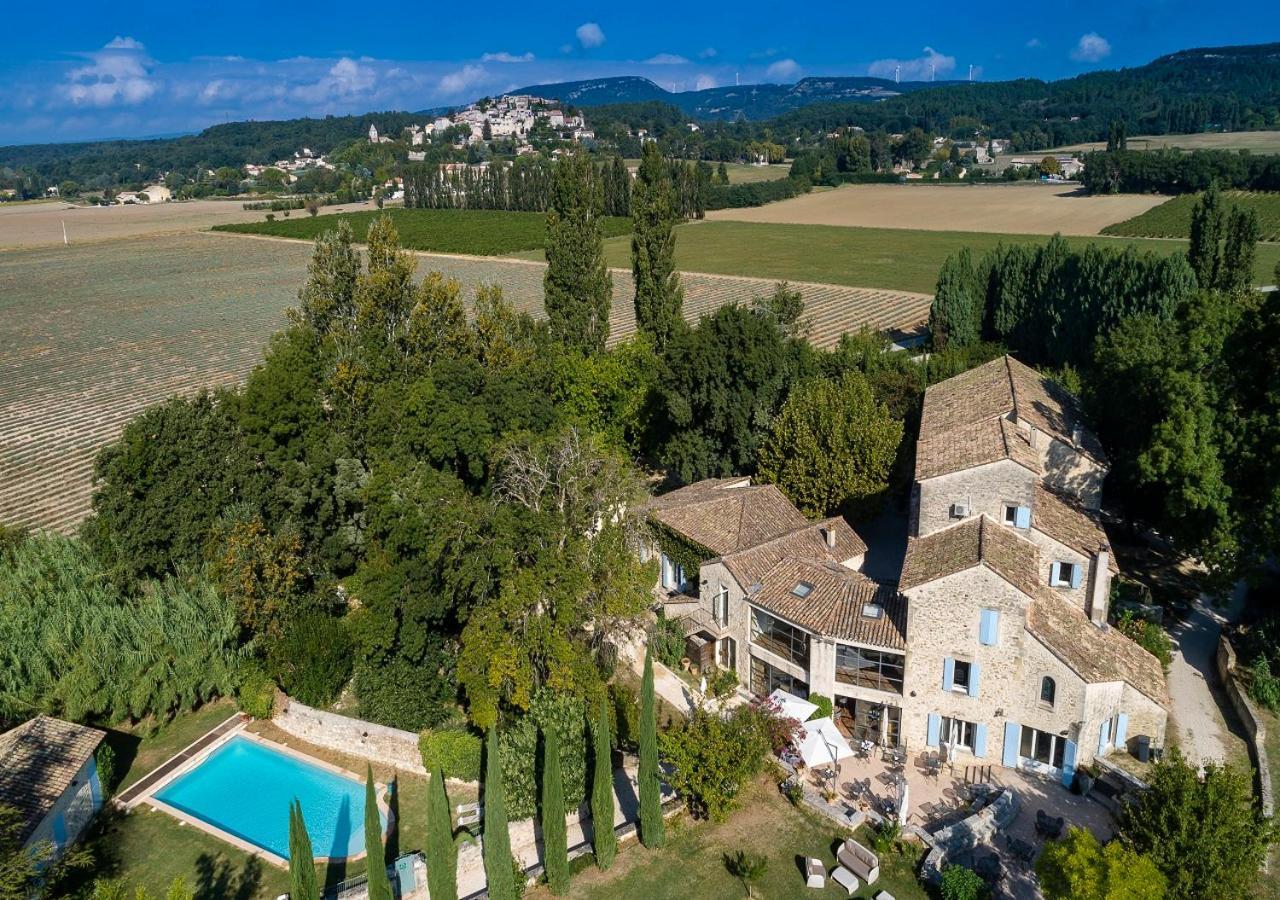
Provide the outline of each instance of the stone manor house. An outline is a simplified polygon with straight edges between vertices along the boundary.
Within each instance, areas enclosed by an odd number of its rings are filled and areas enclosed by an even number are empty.
[[[855,740],[949,752],[958,763],[980,762],[1033,770],[1070,784],[1076,768],[1144,736],[1163,746],[1169,701],[1162,667],[1154,657],[1108,625],[1109,586],[1118,570],[1098,513],[1108,463],[1096,438],[1082,425],[1076,399],[1011,357],[1002,357],[926,390],[917,450],[905,556],[896,586],[861,574],[868,546],[842,517],[809,522],[774,485],[753,485],[747,477],[706,480],[651,499],[647,512],[661,566],[657,589],[665,616],[682,621],[689,655],[700,664],[734,668],[749,691],[763,696],[780,687],[803,698],[814,692],[832,698],[838,720]]]

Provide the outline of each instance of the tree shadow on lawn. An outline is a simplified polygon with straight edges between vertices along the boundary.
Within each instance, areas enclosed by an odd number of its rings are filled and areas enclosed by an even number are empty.
[[[262,880],[262,861],[256,856],[249,856],[238,869],[225,857],[202,853],[196,860],[196,881],[194,893],[195,900],[252,900],[258,893]]]

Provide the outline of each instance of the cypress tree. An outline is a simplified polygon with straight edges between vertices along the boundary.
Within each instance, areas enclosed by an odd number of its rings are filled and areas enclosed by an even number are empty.
[[[486,760],[484,790],[484,809],[483,854],[489,900],[515,900],[516,896],[501,765],[499,754],[496,726],[490,728],[486,737]]]
[[[1190,241],[1187,255],[1201,288],[1214,289],[1218,287],[1222,265],[1222,241],[1225,222],[1225,215],[1221,202],[1221,196],[1215,181],[1203,194],[1193,210],[1190,226]]]
[[[605,262],[602,235],[599,222],[601,203],[598,179],[593,178],[593,167],[583,152],[575,151],[565,156],[555,165],[550,206],[547,217],[546,257],[548,266],[544,278],[544,301],[551,332],[561,343],[589,355],[603,350],[608,334],[612,287],[612,279]]]
[[[604,871],[610,867],[616,855],[617,841],[613,826],[615,806],[611,749],[612,745],[607,700],[602,696],[600,700],[598,718],[594,729],[594,773],[591,804],[594,838],[594,854],[597,866]]]
[[[637,328],[651,336],[659,350],[664,349],[682,322],[683,290],[674,265],[675,217],[671,171],[663,160],[655,142],[644,144],[643,155],[631,201],[633,228],[631,248],[633,278],[635,286],[635,313]]]
[[[429,894],[433,900],[457,900],[456,863],[456,851],[453,839],[452,822],[448,802],[443,771],[437,766],[431,774],[427,798],[427,870]]]
[[[543,731],[543,760],[541,818],[544,848],[544,863],[547,880],[552,893],[559,895],[567,893],[570,883],[564,793],[558,736],[553,727]]]
[[[1223,256],[1220,289],[1236,292],[1246,290],[1252,285],[1256,246],[1260,233],[1256,212],[1252,209],[1236,205],[1228,218],[1225,246]]]
[[[393,900],[392,888],[387,874],[382,836],[382,828],[377,806],[375,785],[371,766],[367,766],[364,824],[365,840],[367,856],[369,900]]]
[[[299,801],[295,798],[290,807],[289,820],[289,856],[290,894],[291,900],[319,900],[319,892],[312,845],[306,827]]]
[[[931,306],[929,323],[932,347],[937,350],[953,347],[959,348],[976,344],[980,340],[985,292],[979,292],[968,248],[962,248],[959,252],[948,257],[940,270],[934,299]]]
[[[642,681],[641,696],[639,760],[640,839],[645,846],[650,848],[661,847],[665,839],[665,825],[662,813],[660,774],[658,765],[657,738],[652,650],[647,647]]]

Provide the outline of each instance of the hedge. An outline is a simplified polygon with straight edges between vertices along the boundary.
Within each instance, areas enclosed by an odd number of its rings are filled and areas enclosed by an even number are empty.
[[[457,728],[423,731],[419,736],[419,744],[424,766],[429,772],[439,768],[446,777],[472,782],[480,780],[482,739],[471,732]]]

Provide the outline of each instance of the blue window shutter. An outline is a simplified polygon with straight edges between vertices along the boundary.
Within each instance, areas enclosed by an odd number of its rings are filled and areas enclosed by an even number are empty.
[[[1070,788],[1074,780],[1077,751],[1076,743],[1067,740],[1064,747],[1062,773],[1062,783],[1065,787]]]
[[[987,748],[987,726],[983,723],[975,723],[974,745],[973,752],[976,757],[982,758],[986,756]]]
[[[951,691],[954,681],[954,659],[947,656],[944,660],[944,666],[942,684],[943,691]]]
[[[1021,726],[1015,722],[1006,722],[1004,730],[1004,741],[1002,759],[1002,763],[1005,767],[1016,768],[1018,760]]]
[[[1030,527],[1031,511],[1030,507],[1020,506],[1016,508],[1015,521],[1016,527],[1024,529]]]
[[[1081,584],[1083,567],[1077,564],[1072,566],[1071,584],[1072,589],[1078,589]]]
[[[682,565],[675,568],[677,573],[676,584],[682,590],[686,587],[687,583],[686,575]]]
[[[983,609],[981,613],[980,628],[980,644],[991,646],[998,643],[999,618],[999,611],[994,609]]]
[[[1110,727],[1111,723],[1109,719],[1102,723],[1099,733],[1099,737],[1097,751],[1097,756],[1103,756],[1109,744],[1110,736]]]
[[[1060,580],[1060,572],[1061,564],[1057,562],[1053,562],[1051,565],[1049,580],[1050,585],[1056,585]]]
[[[970,697],[977,697],[979,689],[980,670],[981,668],[979,662],[974,661],[970,663],[970,675],[968,693]]]
[[[935,748],[939,746],[940,722],[940,715],[935,713],[929,713],[927,719],[927,732],[926,745]]]
[[[1114,744],[1117,748],[1121,748],[1125,747],[1127,738],[1127,729],[1128,719],[1127,714],[1120,712],[1117,718],[1116,732],[1114,738]]]
[[[662,587],[670,589],[672,577],[671,574],[671,562],[667,555],[663,553],[660,560],[660,579]]]

